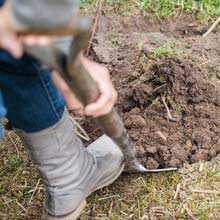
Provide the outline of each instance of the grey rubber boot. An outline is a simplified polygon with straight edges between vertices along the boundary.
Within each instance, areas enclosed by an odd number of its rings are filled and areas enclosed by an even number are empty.
[[[107,137],[103,136],[95,142],[85,149],[81,141],[76,135],[74,126],[69,115],[66,111],[62,118],[58,123],[51,127],[42,131],[33,133],[26,133],[20,130],[17,130],[18,135],[21,137],[30,156],[37,168],[46,188],[46,195],[44,208],[46,220],[73,220],[77,219],[86,204],[85,198],[94,191],[110,184],[120,175],[124,168],[124,159],[122,154],[118,147]]]

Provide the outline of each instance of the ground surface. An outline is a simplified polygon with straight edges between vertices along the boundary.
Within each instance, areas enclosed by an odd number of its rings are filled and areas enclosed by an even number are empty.
[[[142,17],[111,15],[107,13],[100,16],[97,33],[94,39],[90,54],[94,59],[107,65],[111,73],[112,79],[119,93],[119,99],[116,106],[135,144],[139,157],[144,165],[149,168],[185,166],[176,173],[172,173],[148,175],[124,175],[112,186],[98,192],[88,200],[89,205],[81,217],[82,220],[129,219],[171,220],[182,219],[214,220],[220,219],[220,165],[217,158],[220,151],[220,91],[219,87],[220,73],[220,47],[220,32],[212,33],[205,39],[200,36],[208,27],[199,24],[190,16],[183,16],[179,19],[166,20],[160,22]],[[17,136],[13,132],[8,132],[1,146],[0,151],[0,219],[8,220],[21,219],[41,219],[43,192],[42,185]],[[76,116],[92,139],[101,134],[92,121]],[[194,162],[212,160],[212,163],[199,163],[188,165]]]
[[[205,28],[195,24],[190,16],[186,16],[177,23],[166,21],[161,25],[145,20],[141,17],[125,18],[107,16],[103,15],[100,20],[99,33],[95,39],[91,54],[99,62],[106,64],[110,70],[113,81],[119,93],[119,99],[117,107],[134,142],[142,163],[148,168],[171,167],[180,167],[185,163],[191,163],[203,160],[207,161],[218,155],[220,151],[219,139],[220,125],[220,98],[219,77],[220,69],[219,65],[220,55],[220,50],[217,46],[220,42],[220,34],[211,34],[205,38],[199,36]],[[90,124],[90,130],[95,134],[93,124]],[[84,127],[89,127],[87,122]]]

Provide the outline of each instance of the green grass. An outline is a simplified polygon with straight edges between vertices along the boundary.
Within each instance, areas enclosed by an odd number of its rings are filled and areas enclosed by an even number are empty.
[[[81,216],[79,220],[86,220],[90,219],[97,220],[146,220],[150,219],[161,220],[187,220],[191,219],[202,220],[220,220],[220,194],[219,190],[220,180],[220,162],[216,162],[216,164],[200,163],[192,165],[185,165],[185,167],[177,172],[155,174],[133,175],[123,174],[115,183],[110,186],[98,191],[88,198],[88,205]],[[35,169],[28,159],[27,155],[19,139],[14,133],[10,133],[12,139],[5,138],[0,147],[1,152],[0,167],[0,219],[5,220],[28,220],[32,219],[37,220],[41,220],[42,212],[43,188]],[[209,193],[202,193],[208,189]],[[20,151],[16,151],[15,146]],[[179,191],[178,189],[177,185],[180,185]],[[219,194],[213,193],[218,191]]]
[[[180,14],[183,12],[194,15],[203,22],[208,22],[212,20],[215,16],[220,16],[220,1],[216,0],[104,0],[106,6],[108,6],[117,12],[124,13],[141,13],[147,16],[152,15],[161,19],[166,18],[172,15]],[[97,4],[97,0],[81,0],[81,5],[86,8],[88,5],[92,5]]]
[[[157,15],[159,17],[167,17],[171,15],[173,13],[178,10],[181,10],[187,13],[194,14],[198,16],[199,18],[203,19],[207,19],[206,16],[211,17],[212,17],[220,15],[220,1],[212,0],[182,0],[184,1],[178,0],[153,0],[155,1],[149,0],[145,0],[143,1],[142,2],[142,7],[147,11]]]
[[[88,207],[82,216],[81,220],[88,219],[88,215],[91,219],[110,220],[145,219],[166,220],[187,220],[191,219],[202,220],[216,220],[220,218],[219,209],[220,195],[216,195],[210,191],[210,194],[192,192],[196,189],[205,190],[213,190],[217,189],[220,182],[219,174],[220,170],[219,164],[213,167],[207,164],[198,164],[191,166],[187,165],[178,172],[149,175],[139,175],[123,176],[113,185],[100,191],[91,197],[88,202]],[[178,192],[177,188],[177,184],[180,184],[180,188]],[[212,176],[207,175],[212,171]],[[91,210],[95,210],[92,213]]]
[[[176,54],[177,53],[173,51],[167,44],[163,44],[163,45],[159,47],[150,53],[150,58],[155,58],[170,57],[174,57]]]
[[[15,171],[18,166],[22,163],[22,160],[16,155],[9,155],[8,158],[8,164],[7,162],[8,171],[11,172]]]
[[[0,219],[5,220],[12,219],[10,220],[33,219],[37,220],[41,219],[42,207],[42,196],[43,198],[42,190],[43,192],[42,184],[38,184],[39,178],[33,166],[28,159],[27,155],[19,139],[14,133],[10,132],[5,135],[3,141],[0,145],[0,206]],[[28,215],[27,219],[25,217]]]

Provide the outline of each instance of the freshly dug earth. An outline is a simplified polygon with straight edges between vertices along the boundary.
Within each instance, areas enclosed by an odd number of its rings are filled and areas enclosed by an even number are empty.
[[[136,24],[135,32],[131,32],[135,22],[131,20],[123,26],[125,22],[122,18],[119,22],[114,19],[114,26],[113,28],[110,23],[102,25],[106,18],[102,17],[100,23],[105,29],[100,28],[92,46],[91,56],[98,61],[107,65],[110,70],[113,82],[117,89],[119,94],[119,99],[116,107],[122,117],[131,137],[134,142],[139,157],[143,165],[150,169],[168,167],[180,167],[185,163],[192,163],[200,161],[208,161],[217,156],[220,151],[220,90],[219,86],[220,66],[218,62],[220,59],[220,34],[210,34],[207,39],[193,33],[191,36],[181,35],[173,29],[171,34],[168,30],[165,34],[156,30],[151,32],[147,32],[148,22],[146,21]],[[94,137],[100,134],[92,122],[84,122],[89,135]],[[178,35],[178,39],[171,37]],[[121,29],[116,30],[118,26]]]
[[[139,156],[144,165],[149,168],[168,167],[181,167],[183,163],[188,162],[192,163],[202,160],[206,161],[217,155],[220,150],[220,140],[219,136],[220,128],[220,122],[219,118],[220,114],[220,89],[211,83],[208,79],[203,76],[203,72],[187,63],[179,61],[178,59],[163,59],[152,67],[150,71],[154,74],[151,78],[132,87],[125,93],[125,100],[128,101],[123,118],[125,119],[125,125],[128,129],[132,138],[135,142]],[[166,104],[170,111],[171,118],[167,116],[168,110],[165,108]],[[155,95],[154,93],[158,88],[163,88]]]

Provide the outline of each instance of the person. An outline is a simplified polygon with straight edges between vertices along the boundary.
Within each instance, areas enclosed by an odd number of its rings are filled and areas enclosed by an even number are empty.
[[[21,36],[17,34],[18,32],[33,27],[38,28],[60,27],[69,22],[76,16],[77,4],[75,0],[65,0],[61,1],[57,0],[5,0],[0,0],[0,93],[0,118],[6,117],[10,122],[22,140],[29,155],[36,166],[45,186],[44,218],[48,220],[62,219],[63,220],[74,220],[79,216],[86,204],[85,198],[94,191],[112,183],[121,173],[124,168],[124,160],[121,151],[108,139],[103,147],[103,137],[91,144],[88,148],[84,148],[82,141],[78,138],[75,132],[75,128],[65,107],[67,105],[69,109],[73,109],[79,112],[96,117],[107,114],[112,108],[117,98],[117,94],[111,82],[108,71],[105,67],[82,56],[80,57],[81,61],[97,83],[101,93],[100,97],[93,103],[86,106],[82,105],[61,78],[58,73],[42,68],[40,63],[23,52],[23,45],[45,45],[51,42],[51,38],[47,36]],[[3,134],[2,128],[0,133]]]

